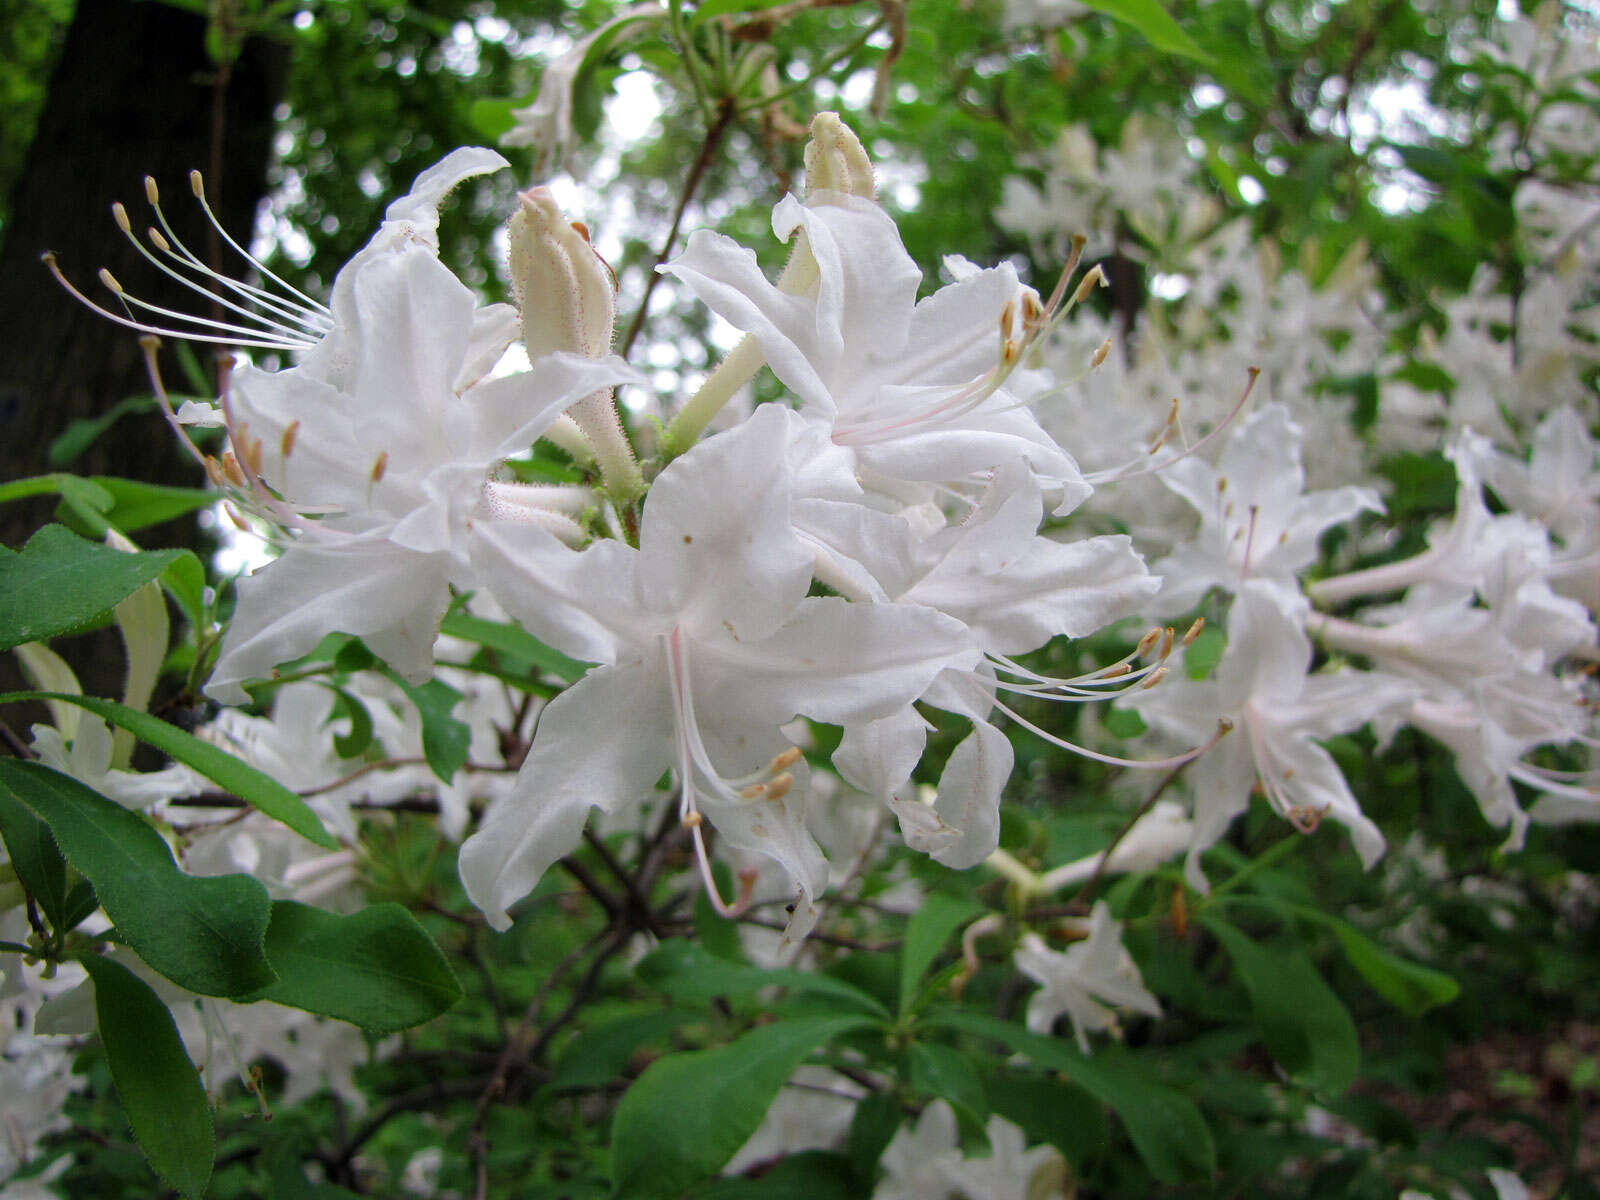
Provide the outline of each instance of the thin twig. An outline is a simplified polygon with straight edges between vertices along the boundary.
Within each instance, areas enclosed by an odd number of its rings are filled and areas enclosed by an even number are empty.
[[[1175,781],[1193,759],[1189,759],[1175,766],[1163,777],[1150,794],[1116,834],[1100,857],[1093,874],[1071,903],[1073,909],[1083,912],[1089,911],[1091,902],[1109,866],[1114,850],[1133,828],[1150,810],[1156,802]]]
[[[670,229],[649,271],[643,296],[620,349],[620,354],[625,360],[642,328],[653,292],[660,277],[658,269],[672,253],[684,214],[714,156],[722,138],[737,111],[732,97],[718,101],[716,117],[709,126],[703,143],[686,179]]]

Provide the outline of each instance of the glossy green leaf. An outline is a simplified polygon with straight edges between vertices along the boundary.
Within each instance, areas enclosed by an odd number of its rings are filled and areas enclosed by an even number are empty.
[[[842,980],[822,973],[789,969],[767,969],[719,958],[691,941],[677,940],[664,942],[636,966],[639,978],[679,1000],[698,1004],[722,996],[743,996],[767,987],[782,986],[796,992],[806,992],[843,1002],[847,1008],[888,1019],[890,1013],[875,996]]]
[[[470,727],[450,714],[462,697],[462,693],[440,680],[433,679],[422,685],[411,685],[395,672],[386,669],[385,674],[404,692],[417,708],[421,721],[421,738],[424,757],[429,767],[440,780],[448,783],[467,760],[471,737]]]
[[[105,699],[64,693],[22,692],[0,695],[0,704],[28,700],[54,700],[73,704],[95,713],[110,724],[126,729],[140,739],[190,768],[312,842],[329,850],[340,846],[302,799],[277,781],[225,751],[151,715]]]
[[[901,952],[899,984],[899,1010],[902,1014],[909,1011],[924,976],[934,960],[957,929],[969,922],[984,910],[972,902],[934,892],[910,918]]]
[[[1222,920],[1206,919],[1205,925],[1227,951],[1251,999],[1256,1022],[1273,1057],[1292,1076],[1312,1089],[1338,1094],[1346,1090],[1358,1075],[1360,1064],[1359,1038],[1351,1015],[1303,952],[1286,945],[1262,946]]]
[[[145,1157],[157,1174],[186,1196],[197,1197],[204,1192],[212,1171],[215,1144],[211,1111],[197,1071],[189,1059],[170,1012],[153,990],[131,971],[106,957],[88,956],[81,960],[93,981],[96,1016],[101,1039],[122,1106]]]
[[[193,877],[180,871],[167,844],[144,817],[121,807],[75,780],[36,763],[0,759],[0,786],[47,825],[66,860],[90,881],[119,935],[153,970],[182,987],[204,995],[238,996],[256,992],[276,978],[263,951],[270,905],[265,887],[248,876]]]
[[[68,889],[66,864],[46,825],[8,791],[0,786],[0,834],[12,867],[20,881],[34,897],[57,937],[70,927],[66,923]]]
[[[461,988],[446,959],[415,918],[399,904],[379,904],[342,916],[292,901],[273,901],[265,941],[266,955],[279,979],[249,999],[271,1001],[354,1024],[372,1033],[388,1033],[420,1025],[448,1009],[460,999]]]
[[[105,476],[92,476],[91,481],[111,497],[112,503],[104,512],[107,521],[123,532],[132,532],[149,526],[163,523],[210,506],[218,501],[218,493],[202,489],[153,484],[143,481]]]
[[[781,1087],[813,1050],[835,1037],[870,1025],[869,1018],[833,1016],[783,1021],[754,1028],[725,1047],[668,1056],[652,1064],[621,1099],[613,1124],[612,1173],[614,1196],[631,1200],[667,1200],[716,1173],[756,1130]]]
[[[1145,1165],[1159,1181],[1173,1184],[1210,1177],[1216,1166],[1216,1151],[1209,1127],[1193,1102],[1180,1093],[1150,1080],[1152,1065],[1147,1057],[1130,1055],[1085,1057],[1069,1042],[1028,1032],[1024,1027],[971,1011],[948,1009],[929,1019],[927,1023],[956,1029],[998,1041],[1047,1070],[1058,1071],[1116,1113]]]
[[[1349,962],[1373,988],[1396,1008],[1411,1016],[1418,1016],[1432,1008],[1453,1001],[1460,992],[1459,983],[1448,974],[1404,959],[1377,945],[1346,922],[1331,918],[1326,921],[1333,930]]]
[[[115,550],[83,539],[61,525],[48,525],[34,534],[20,553],[7,550],[0,554],[0,650],[28,642],[45,640],[71,631],[109,612],[116,604],[158,576],[187,551],[175,550],[131,553]]]
[[[1200,48],[1156,0],[1083,0],[1086,6],[1127,24],[1144,36],[1155,49],[1203,61],[1210,61],[1210,56]]]
[[[987,1116],[989,1108],[982,1081],[975,1066],[966,1056],[948,1047],[936,1044],[912,1043],[907,1052],[909,1070],[908,1081],[912,1089],[929,1099],[945,1099],[980,1127]]]
[[[569,683],[577,681],[584,675],[591,665],[569,657],[543,643],[516,625],[487,620],[462,612],[451,612],[441,624],[441,633],[473,642],[531,662],[541,670]]]
[[[0,503],[53,493],[73,497],[79,506],[102,512],[114,502],[108,492],[82,477],[66,473],[53,473],[47,475],[28,477],[0,485]]]
[[[598,1024],[580,1033],[563,1048],[554,1065],[554,1073],[548,1085],[553,1090],[602,1086],[623,1077],[640,1049],[665,1042],[674,1030],[697,1017],[695,1012],[657,1007],[649,1011],[632,1014]]]

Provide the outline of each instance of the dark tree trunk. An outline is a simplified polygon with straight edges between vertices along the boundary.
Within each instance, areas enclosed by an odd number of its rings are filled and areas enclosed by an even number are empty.
[[[96,299],[110,300],[95,273],[107,266],[133,295],[177,309],[204,314],[204,301],[172,284],[139,258],[112,221],[111,202],[123,200],[137,231],[152,223],[142,180],[147,173],[159,181],[164,209],[185,241],[204,258],[208,240],[187,182],[190,168],[206,170],[209,198],[220,220],[243,242],[248,242],[256,208],[265,191],[274,110],[282,91],[287,57],[284,47],[259,39],[249,41],[222,89],[204,50],[205,21],[168,5],[127,0],[79,0],[10,209],[0,266],[0,481],[48,472],[47,447],[72,421],[102,412],[128,396],[150,391],[136,335],[86,310],[54,283],[39,257],[51,249],[70,278]],[[191,460],[181,456],[165,423],[153,414],[126,416],[69,468],[81,474],[103,474],[190,485],[203,482]],[[16,547],[51,516],[52,501],[0,505],[0,543]],[[194,543],[177,527],[150,538],[154,544]],[[109,684],[95,679],[105,693],[117,691],[121,656],[113,650]],[[169,354],[167,378],[183,386]],[[213,131],[218,122],[225,133],[215,150]]]

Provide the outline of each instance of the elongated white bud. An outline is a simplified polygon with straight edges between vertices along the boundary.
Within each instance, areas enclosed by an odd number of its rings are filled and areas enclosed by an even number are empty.
[[[811,136],[804,150],[806,203],[812,203],[815,192],[830,191],[875,199],[875,181],[871,162],[859,139],[835,112],[822,112],[814,118],[810,127]]]
[[[555,351],[573,351],[594,359],[605,356],[611,349],[615,320],[615,282],[609,267],[594,250],[583,227],[569,222],[549,190],[538,186],[520,194],[518,210],[509,223],[510,271],[522,317],[525,343],[530,360]]]

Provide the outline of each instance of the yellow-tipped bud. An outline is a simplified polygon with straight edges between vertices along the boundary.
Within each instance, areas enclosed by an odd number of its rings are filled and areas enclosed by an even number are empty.
[[[810,127],[810,138],[804,150],[805,198],[810,203],[817,192],[828,191],[874,199],[876,194],[874,175],[870,159],[856,134],[833,112],[822,112],[814,118]]]

